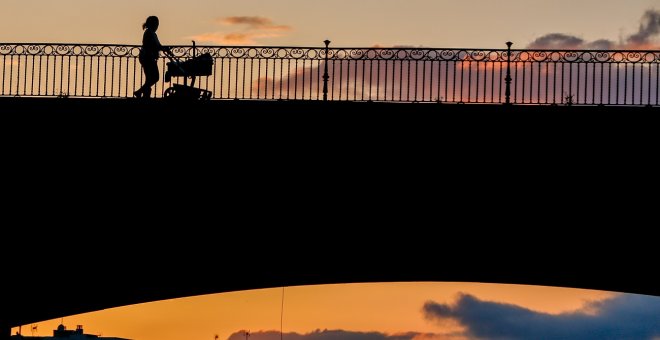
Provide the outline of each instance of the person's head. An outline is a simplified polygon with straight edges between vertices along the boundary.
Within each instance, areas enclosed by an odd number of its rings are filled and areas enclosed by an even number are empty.
[[[146,22],[142,25],[143,29],[150,29],[154,31],[158,29],[159,24],[159,20],[157,16],[149,16],[146,20]]]

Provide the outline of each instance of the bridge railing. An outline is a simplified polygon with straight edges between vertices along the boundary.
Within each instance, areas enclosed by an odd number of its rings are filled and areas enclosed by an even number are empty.
[[[400,48],[332,48],[326,47],[224,47],[196,46],[194,53],[210,53],[214,60],[212,76],[198,78],[196,86],[213,92],[213,99],[372,101],[417,102],[609,105],[660,105],[660,51],[517,50],[501,49],[464,49]],[[143,83],[143,74],[138,59],[139,45],[5,43],[0,45],[0,96],[15,96],[105,97],[110,98],[129,97]],[[171,85],[163,82],[168,59],[160,57],[161,81],[156,85],[155,96],[162,97],[165,89]],[[175,56],[184,60],[193,57],[193,46],[176,46],[172,48]],[[172,78],[172,83],[183,83],[183,78]]]

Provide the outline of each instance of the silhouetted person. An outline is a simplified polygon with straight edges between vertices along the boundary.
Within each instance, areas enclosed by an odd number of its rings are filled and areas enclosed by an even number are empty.
[[[145,81],[141,88],[134,92],[134,96],[140,98],[149,98],[151,95],[151,87],[159,81],[159,72],[157,64],[157,60],[159,57],[159,51],[163,51],[168,54],[171,54],[169,47],[162,46],[156,33],[159,26],[159,19],[155,16],[149,16],[146,21],[142,26],[144,31],[141,49],[139,55],[139,60],[145,75]]]

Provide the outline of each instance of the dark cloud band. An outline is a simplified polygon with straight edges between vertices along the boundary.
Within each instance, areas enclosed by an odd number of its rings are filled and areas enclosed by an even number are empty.
[[[619,339],[632,339],[649,340],[660,336],[660,298],[637,295],[621,295],[611,299],[587,304],[583,310],[555,315],[533,311],[519,306],[495,302],[483,301],[471,295],[462,294],[454,305],[427,302],[422,309],[427,319],[437,321],[452,319],[465,326],[469,337],[475,339],[560,339],[564,340]]]
[[[647,47],[653,43],[653,39],[660,34],[660,10],[647,10],[643,15],[640,21],[640,25],[637,32],[627,37],[623,42],[618,44],[610,40],[604,39],[588,42],[583,39],[573,35],[558,33],[551,33],[540,37],[533,41],[528,47],[534,49],[587,49],[604,50],[618,48],[642,48]]]

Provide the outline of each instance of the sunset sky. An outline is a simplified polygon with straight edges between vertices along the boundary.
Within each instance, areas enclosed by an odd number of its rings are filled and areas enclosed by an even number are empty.
[[[622,42],[639,31],[642,17],[648,10],[660,11],[660,2],[656,0],[617,1],[613,0],[504,0],[500,1],[484,0],[463,1],[455,0],[341,0],[329,1],[307,0],[257,0],[237,1],[215,0],[116,0],[112,1],[92,0],[3,0],[0,15],[0,42],[39,42],[140,44],[141,26],[147,16],[156,14],[161,20],[160,38],[164,44],[189,44],[194,37],[202,45],[241,45],[318,46],[326,39],[332,40],[334,46],[398,46],[503,48],[506,41],[514,41],[516,47],[526,47],[538,38],[550,34],[557,33],[591,42],[603,39],[617,43]],[[654,30],[660,25],[659,18],[648,31],[657,38]]]
[[[159,15],[161,24],[158,34],[163,45],[188,45],[193,38],[200,45],[322,46],[323,40],[330,39],[333,47],[404,46],[450,48],[505,48],[505,41],[513,41],[515,48],[543,47],[589,48],[595,46],[614,48],[660,48],[660,0],[336,0],[332,1],[298,0],[1,0],[0,21],[0,43],[99,43],[140,45],[142,36],[142,24],[148,15]],[[69,328],[83,324],[88,333],[142,340],[213,340],[216,333],[220,339],[239,340],[240,330],[248,329],[253,333],[249,340],[279,340],[280,320],[287,340],[328,340],[333,336],[323,330],[340,332],[350,340],[386,340],[431,339],[444,340],[491,339],[503,333],[511,339],[531,338],[528,330],[556,331],[561,339],[579,339],[618,332],[632,338],[660,340],[660,298],[595,291],[542,287],[461,283],[391,283],[279,288],[212,295],[130,306],[63,318]],[[37,335],[50,335],[59,323],[59,319],[38,323]],[[25,326],[22,334],[31,335],[30,325]],[[281,320],[282,295],[284,299],[284,314]],[[570,334],[562,334],[561,329],[572,329]]]
[[[129,306],[64,318],[64,324],[71,328],[84,324],[86,333],[128,338],[136,340],[213,340],[215,335],[220,339],[243,340],[242,329],[252,332],[251,340],[275,340],[280,338],[280,321],[285,340],[327,340],[339,338],[357,340],[412,340],[433,339],[440,340],[493,339],[498,334],[509,339],[537,339],[541,334],[559,339],[603,339],[603,335],[633,339],[660,339],[660,298],[647,296],[573,289],[512,285],[465,283],[388,283],[374,284],[326,285],[267,289],[201,296]],[[50,335],[61,319],[38,323],[35,335]],[[31,326],[27,325],[23,330],[23,335],[32,335]]]

